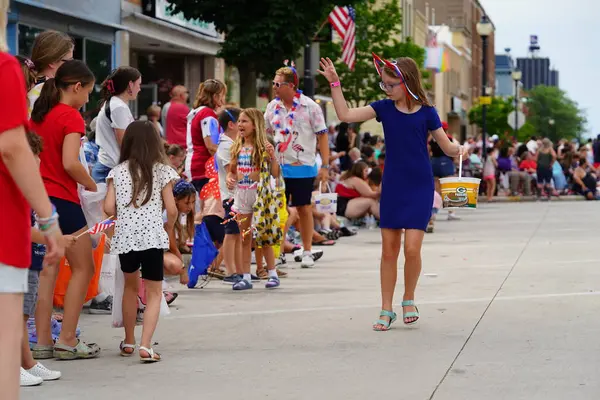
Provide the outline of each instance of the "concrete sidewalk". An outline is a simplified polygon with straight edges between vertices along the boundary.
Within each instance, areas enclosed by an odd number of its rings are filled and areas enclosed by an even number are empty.
[[[251,292],[236,293],[218,281],[201,290],[182,289],[170,316],[160,321],[155,338],[165,361],[152,365],[140,365],[137,358],[120,358],[117,351],[122,331],[110,328],[110,316],[83,315],[81,322],[84,340],[97,341],[104,350],[99,359],[67,362],[49,361],[46,365],[64,372],[61,380],[22,390],[24,399],[207,399],[364,400],[377,398],[427,400],[532,400],[597,399],[600,389],[596,368],[600,368],[600,320],[595,316],[600,306],[600,275],[597,233],[600,217],[596,203],[545,202],[541,203],[482,204],[478,210],[461,212],[462,221],[447,222],[442,211],[434,234],[427,235],[423,248],[423,270],[417,301],[422,317],[418,328],[406,329],[400,319],[389,332],[372,332],[371,325],[379,313],[379,282],[380,232],[363,230],[356,237],[341,239],[312,270],[288,269],[290,276],[278,290],[268,292],[258,283]],[[403,280],[399,280],[396,302],[401,302]]]

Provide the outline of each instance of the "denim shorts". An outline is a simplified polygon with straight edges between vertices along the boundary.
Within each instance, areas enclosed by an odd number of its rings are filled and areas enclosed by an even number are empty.
[[[444,156],[440,157],[435,157],[431,158],[432,169],[434,177],[439,178],[443,178],[455,175],[455,168],[453,160],[451,158]]]
[[[33,316],[35,313],[36,306],[38,294],[39,281],[40,271],[36,270],[28,270],[28,291],[24,295],[23,314],[29,316]]]
[[[95,182],[98,183],[105,183],[107,177],[109,173],[112,169],[104,165],[99,162],[97,162],[93,167],[91,175]]]

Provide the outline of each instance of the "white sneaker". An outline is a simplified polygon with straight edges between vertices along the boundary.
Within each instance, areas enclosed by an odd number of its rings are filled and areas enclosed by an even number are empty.
[[[313,255],[311,254],[306,254],[302,256],[301,267],[302,268],[310,268],[314,267],[315,264]]]
[[[319,249],[317,250],[311,250],[312,255],[313,257],[313,261],[317,261],[323,256],[324,252],[323,250]],[[298,250],[294,252],[294,260],[297,262],[301,262],[304,254],[303,250]]]
[[[43,380],[42,378],[34,376],[21,367],[20,370],[20,386],[23,387],[36,386],[42,384]]]
[[[288,268],[286,257],[284,253],[281,253],[279,257],[276,260],[275,267],[283,269]]]
[[[38,362],[35,366],[26,371],[35,377],[41,378],[45,381],[51,381],[59,379],[61,376],[61,371],[54,371],[47,368]]]
[[[458,217],[455,213],[449,213],[448,216],[448,220],[450,221],[455,220],[459,220],[462,218]]]

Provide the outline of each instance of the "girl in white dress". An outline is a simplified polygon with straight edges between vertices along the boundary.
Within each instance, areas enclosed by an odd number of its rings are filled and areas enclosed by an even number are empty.
[[[121,356],[131,356],[134,352],[136,343],[134,334],[137,312],[137,299],[139,287],[139,268],[144,283],[147,302],[144,314],[142,335],[139,351],[141,362],[156,362],[161,360],[160,355],[151,348],[153,334],[156,328],[160,310],[165,250],[169,248],[169,237],[163,225],[163,207],[167,212],[166,228],[172,230],[177,216],[177,209],[172,190],[173,182],[180,178],[174,169],[166,164],[166,155],[159,134],[149,121],[138,121],[130,124],[124,134],[119,164],[107,176],[107,196],[105,202],[105,212],[116,217],[115,233],[111,245],[111,253],[118,254],[125,281],[122,309],[125,338],[120,346]]]

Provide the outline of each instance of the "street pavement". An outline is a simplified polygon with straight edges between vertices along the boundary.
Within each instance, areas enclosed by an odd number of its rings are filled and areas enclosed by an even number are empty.
[[[161,320],[155,337],[164,362],[142,366],[136,358],[119,358],[118,345],[123,331],[110,327],[110,316],[82,315],[81,326],[85,340],[97,342],[104,349],[100,359],[45,363],[64,372],[61,380],[22,390],[22,399],[209,399],[362,400],[378,398],[428,400],[531,400],[598,399],[600,386],[596,371],[600,366],[600,321],[597,315],[600,305],[600,258],[597,235],[600,218],[596,202],[539,202],[531,203],[482,204],[478,210],[460,212],[462,221],[445,221],[446,213],[442,211],[434,234],[427,235],[423,247],[423,271],[416,299],[422,316],[418,328],[405,328],[400,319],[389,332],[372,332],[371,325],[379,313],[379,283],[380,231],[361,230],[356,237],[342,238],[336,246],[325,248],[326,253],[315,269],[303,270],[288,257],[290,278],[282,280],[282,288],[268,292],[258,283],[251,292],[232,292],[229,286],[213,281],[205,289],[181,290],[171,315]],[[402,282],[399,278],[396,304],[401,302]]]

